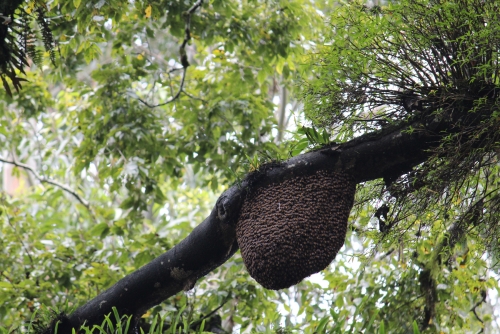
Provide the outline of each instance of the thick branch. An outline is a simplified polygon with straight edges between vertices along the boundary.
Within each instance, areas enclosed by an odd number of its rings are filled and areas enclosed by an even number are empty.
[[[239,184],[232,186],[221,195],[211,213],[189,236],[176,246],[140,269],[126,277],[70,315],[64,328],[78,327],[83,324],[92,325],[101,322],[104,316],[115,306],[121,314],[132,314],[138,319],[146,310],[181,291],[191,289],[197,280],[226,261],[238,248],[235,233],[235,226],[241,206],[249,188],[259,187],[271,183],[278,183],[295,176],[313,173],[319,170],[341,171],[351,174],[358,183],[383,177],[388,174],[403,173],[422,162],[431,154],[427,151],[438,143],[440,127],[444,126],[437,121],[424,126],[422,123],[414,122],[373,134],[368,134],[341,145],[332,145],[294,157],[282,163],[264,166],[260,171],[250,174]],[[416,130],[409,132],[409,126]]]

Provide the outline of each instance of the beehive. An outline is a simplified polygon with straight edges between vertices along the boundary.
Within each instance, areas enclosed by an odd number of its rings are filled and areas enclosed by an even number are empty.
[[[349,175],[333,172],[319,171],[309,176],[299,176],[280,183],[261,187],[249,194],[244,203],[236,227],[237,239],[244,262],[251,276],[265,288],[276,290],[289,287],[309,276],[326,268],[334,258],[344,243],[347,226],[347,220],[354,201],[355,183]]]

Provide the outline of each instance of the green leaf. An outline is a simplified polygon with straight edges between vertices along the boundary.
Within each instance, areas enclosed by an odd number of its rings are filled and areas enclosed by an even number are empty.
[[[383,320],[380,324],[379,331],[378,333],[381,334],[386,334],[385,323]]]
[[[415,319],[412,324],[413,330],[413,334],[418,334],[422,333],[420,331],[417,323]]]
[[[98,236],[102,238],[106,236],[109,233],[110,229],[107,223],[101,223],[96,225],[90,230],[91,235],[96,236]]]
[[[329,318],[327,317],[325,317],[321,319],[317,327],[315,332],[319,334],[321,333],[325,333],[326,331],[326,327],[329,321]]]

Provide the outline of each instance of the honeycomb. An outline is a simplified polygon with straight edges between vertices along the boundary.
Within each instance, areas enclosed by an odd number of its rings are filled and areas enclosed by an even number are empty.
[[[255,192],[249,193],[243,204],[236,228],[237,239],[244,262],[251,276],[265,288],[276,290],[291,287],[307,277],[326,268],[334,258],[344,243],[346,233],[348,216],[353,205],[356,185],[352,177],[343,173],[323,171],[318,171],[312,175],[295,177],[282,182],[256,188]]]

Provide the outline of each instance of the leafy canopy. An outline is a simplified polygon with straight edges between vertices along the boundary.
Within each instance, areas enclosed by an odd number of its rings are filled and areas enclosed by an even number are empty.
[[[264,290],[249,278],[238,255],[202,280],[192,292],[176,296],[148,312],[148,320],[160,313],[168,323],[194,322],[218,308],[226,329],[268,331],[282,327],[307,332],[467,332],[499,327],[493,318],[498,284],[498,158],[495,151],[498,140],[498,88],[499,12],[494,1],[403,1],[370,8],[355,2],[336,4],[301,1],[206,1],[190,18],[191,39],[185,50],[189,66],[185,72],[179,48],[185,38],[186,13],[194,4],[183,1],[54,1],[22,1],[12,15],[16,25],[26,12],[34,25],[37,20],[30,8],[42,8],[57,45],[56,66],[52,65],[47,53],[25,72],[10,72],[26,79],[19,94],[0,91],[0,133],[4,176],[0,222],[0,323],[16,329],[37,310],[75,308],[179,242],[206,216],[220,191],[264,160],[285,158],[332,139],[343,142],[368,132],[404,126],[406,131],[420,131],[407,125],[414,121],[462,115],[430,160],[386,186],[381,180],[360,185],[345,248],[329,269],[317,277],[280,292]],[[278,144],[274,101],[283,85],[290,91],[292,106],[300,93],[305,109],[295,108],[293,117],[306,126],[289,135],[287,144]],[[373,217],[384,202],[390,209],[386,216]],[[19,25],[6,26],[11,39]],[[304,115],[326,131],[313,128]],[[147,107],[173,99],[170,103],[154,108]],[[9,188],[9,179],[20,184]]]

